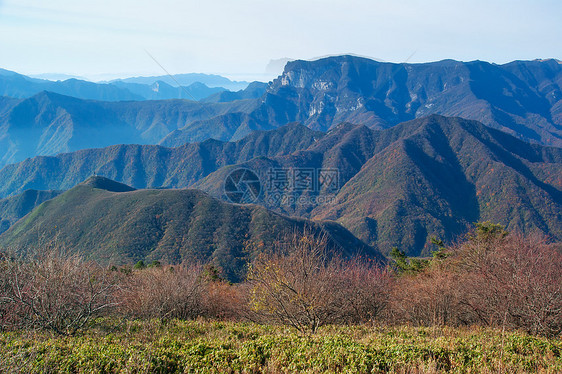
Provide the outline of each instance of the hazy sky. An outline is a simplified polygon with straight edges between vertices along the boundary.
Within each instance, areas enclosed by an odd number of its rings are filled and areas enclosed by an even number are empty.
[[[190,72],[219,73],[235,79],[261,79],[269,60],[285,57],[308,58],[332,54],[352,53],[395,62],[402,62],[412,55],[410,62],[423,62],[450,58],[467,61],[477,59],[501,63],[517,59],[562,58],[562,1],[558,0],[329,0],[215,0],[183,1],[165,0],[152,1],[134,0],[54,0],[44,1],[16,0],[0,0],[0,67],[26,74],[63,73],[85,76],[92,79],[106,77],[108,73],[117,76],[163,74],[162,70],[144,51],[148,51],[171,73]]]

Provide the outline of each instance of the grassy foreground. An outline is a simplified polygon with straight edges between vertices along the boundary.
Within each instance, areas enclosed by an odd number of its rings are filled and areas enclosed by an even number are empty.
[[[534,337],[523,334],[490,329],[415,328],[409,327],[325,327],[315,336],[301,336],[286,328],[244,323],[189,321],[173,321],[163,324],[158,321],[135,321],[121,322],[106,319],[82,335],[74,337],[58,337],[49,333],[11,332],[0,333],[0,372],[127,373],[307,373],[330,372],[362,373],[375,372],[422,373],[450,372],[459,373],[523,373],[532,372],[551,373],[562,372],[562,341]]]

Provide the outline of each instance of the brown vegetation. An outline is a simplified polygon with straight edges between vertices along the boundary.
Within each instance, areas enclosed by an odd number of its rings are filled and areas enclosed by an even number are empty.
[[[415,273],[403,274],[398,280],[391,297],[392,301],[388,311],[394,321],[411,323],[415,325],[447,325],[451,326],[476,325],[521,329],[533,334],[558,335],[562,330],[562,254],[543,237],[536,235],[524,236],[505,232],[501,226],[485,223],[479,225],[466,241],[455,247],[449,249],[447,258],[428,262],[426,267]]]
[[[440,248],[431,259],[410,259],[398,250],[393,251],[394,261],[387,267],[360,258],[344,259],[328,251],[325,239],[306,232],[292,235],[280,241],[250,264],[246,283],[232,284],[221,279],[219,270],[211,266],[181,264],[173,266],[156,264],[148,268],[139,265],[134,268],[106,269],[75,256],[62,256],[58,251],[50,251],[45,255],[24,261],[4,256],[0,261],[0,329],[37,328],[51,330],[59,334],[70,335],[85,327],[96,317],[109,314],[125,318],[170,320],[203,318],[227,320],[246,320],[290,326],[303,333],[314,333],[323,325],[372,323],[385,324],[409,324],[419,326],[458,326],[475,325],[525,331],[532,334],[558,336],[562,331],[562,256],[560,250],[539,236],[524,236],[506,233],[501,226],[483,222],[464,241],[456,246],[445,248],[439,241]]]
[[[91,262],[87,262],[75,255],[65,256],[56,250],[50,249],[44,254],[33,259],[24,261],[19,259],[4,258],[0,263],[0,328],[4,329],[12,327],[48,329],[60,334],[73,334],[84,326],[94,317],[116,305],[115,292],[118,285],[118,278]]]
[[[340,323],[357,323],[372,320],[383,308],[387,300],[390,278],[387,272],[359,260],[345,261],[338,257],[331,257],[327,250],[326,239],[307,235],[293,234],[286,243],[278,243],[276,248],[270,253],[258,257],[250,267],[248,278],[250,285],[250,306],[258,320],[273,323],[287,324],[302,332],[315,332],[321,325]]]
[[[176,266],[155,266],[145,269],[134,270],[123,277],[122,285],[116,295],[119,302],[118,310],[119,314],[127,317],[148,319],[157,318],[162,320],[177,319],[187,320],[202,317],[222,319],[234,319],[238,314],[241,302],[237,288],[221,279],[214,268],[197,265],[180,264]]]

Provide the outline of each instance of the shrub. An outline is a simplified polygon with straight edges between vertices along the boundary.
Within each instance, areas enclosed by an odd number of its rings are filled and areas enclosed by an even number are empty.
[[[272,323],[278,323],[294,327],[301,332],[314,333],[319,327],[327,324],[360,322],[370,320],[378,314],[386,302],[387,297],[388,273],[358,260],[346,261],[337,256],[328,254],[326,238],[316,236],[306,232],[302,234],[295,233],[282,242],[277,243],[272,252],[259,256],[249,268],[248,279],[250,286],[250,305],[256,319]]]
[[[489,241],[472,240],[461,245],[456,255],[458,268],[463,274],[463,301],[480,324],[522,329],[533,334],[558,335],[562,330],[562,255],[542,237],[537,235],[524,236],[517,234],[511,235]]]
[[[222,280],[206,280],[203,290],[202,299],[202,316],[207,318],[223,320],[237,320],[248,316],[247,306],[247,296],[248,292],[245,284],[231,284]]]
[[[387,313],[390,323],[409,323],[419,326],[431,326],[456,325],[463,324],[464,316],[459,288],[460,282],[459,275],[441,267],[432,266],[416,274],[407,274],[398,279],[390,298],[390,307]]]
[[[340,295],[342,299],[339,304],[342,306],[340,321],[347,323],[362,323],[373,322],[378,319],[381,314],[387,306],[394,283],[391,271],[380,266],[376,263],[359,258],[354,258],[347,261],[342,261],[334,276],[339,279],[335,280],[341,290]]]
[[[391,298],[391,306],[388,314],[394,322],[407,322],[419,325],[449,325],[453,326],[474,324],[524,330],[532,334],[557,335],[562,331],[562,254],[543,237],[536,235],[523,236],[518,234],[508,234],[502,226],[486,222],[477,225],[476,229],[468,235],[466,241],[448,250],[448,257],[428,262],[427,266],[417,272],[405,273],[397,278],[397,283]]]
[[[3,327],[8,328],[22,327],[47,329],[63,335],[73,335],[93,318],[116,305],[113,293],[117,283],[115,275],[92,262],[88,262],[76,255],[64,256],[59,249],[50,249],[44,254],[25,261],[6,257],[1,263],[0,274],[0,310]]]
[[[127,276],[118,296],[121,301],[119,310],[125,315],[137,318],[158,318],[163,320],[172,318],[185,319],[192,319],[202,314],[202,298],[203,286],[201,278],[202,267],[198,265],[185,265],[165,266],[137,269]]]

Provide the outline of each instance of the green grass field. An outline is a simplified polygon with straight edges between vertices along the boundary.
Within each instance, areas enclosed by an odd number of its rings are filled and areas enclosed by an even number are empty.
[[[96,325],[80,336],[62,337],[40,332],[12,332],[0,333],[0,372],[42,373],[47,372],[84,373],[308,373],[333,372],[356,373],[382,372],[401,373],[436,373],[441,372],[464,373],[562,373],[562,340],[532,337],[527,334],[490,329],[471,328],[465,329],[397,327],[326,327],[313,336],[302,336],[287,328],[246,323],[192,321],[172,321],[165,323],[157,321],[118,321],[113,319],[98,321]]]

